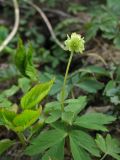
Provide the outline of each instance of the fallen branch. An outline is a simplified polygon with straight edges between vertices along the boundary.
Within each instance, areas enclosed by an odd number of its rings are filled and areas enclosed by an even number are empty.
[[[19,18],[20,20],[19,15],[19,7],[17,1],[18,0],[13,0],[14,7],[15,17],[15,21],[13,29],[9,35],[7,37],[0,46],[0,52],[4,49],[13,38],[15,35],[18,29],[19,23]]]

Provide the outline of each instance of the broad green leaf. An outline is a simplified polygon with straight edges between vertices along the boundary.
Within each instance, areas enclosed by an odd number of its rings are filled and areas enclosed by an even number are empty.
[[[113,96],[115,94],[112,94],[112,91],[115,87],[116,89],[116,82],[112,80],[110,80],[107,84],[104,90],[104,94],[107,96]]]
[[[19,39],[18,44],[18,46],[15,57],[15,63],[20,72],[25,76],[31,78],[32,80],[36,80],[37,78],[36,70],[33,64],[32,59],[33,49],[31,44],[30,43],[27,50],[25,47],[24,47],[21,39]]]
[[[27,78],[23,77],[25,78],[19,78],[18,80],[18,84],[24,94],[25,93],[30,89],[30,84],[31,80]]]
[[[59,110],[54,110],[56,111],[52,111],[46,119],[45,122],[48,123],[52,123],[59,119],[61,116],[61,111]]]
[[[62,129],[63,132],[67,132],[67,126],[69,125],[61,121],[55,121],[55,122],[50,124],[51,127],[53,128],[61,131]]]
[[[49,159],[54,160],[64,160],[64,140],[62,140],[62,141],[56,144],[54,145],[56,146],[51,147],[45,154],[42,158],[42,160],[51,160]]]
[[[104,138],[101,136],[103,135],[97,134],[96,140],[95,140],[97,145],[100,149],[102,152],[106,153],[107,151],[106,144]]]
[[[89,73],[93,73],[101,75],[105,75],[105,76],[109,75],[108,71],[104,68],[99,66],[91,65],[93,66],[89,66],[84,69],[88,70]]]
[[[91,160],[91,159],[87,152],[83,150],[83,149],[79,147],[72,137],[70,137],[70,144],[72,155],[74,159],[75,160]]]
[[[67,123],[71,125],[72,125],[72,123],[74,119],[74,113],[72,112],[68,112],[66,111],[62,113],[62,120]]]
[[[14,95],[19,89],[19,87],[15,85],[14,84],[11,88],[7,89],[3,92],[3,95],[6,97],[10,97]]]
[[[28,147],[27,147],[26,151],[25,151],[27,155],[34,155],[42,152],[51,147],[52,147],[62,141],[67,135],[67,133],[62,130],[58,130],[55,129],[51,130],[41,133],[37,138],[36,138],[31,141],[31,145]]]
[[[10,127],[12,124],[13,119],[15,118],[16,114],[14,111],[4,108],[0,108],[0,119],[1,125],[5,125],[6,127]]]
[[[37,120],[38,120],[38,119],[40,115],[41,110],[39,109],[38,111],[28,110],[26,110],[16,116],[13,121],[14,126],[13,130],[17,131],[18,132],[24,131],[24,130],[30,126]]]
[[[79,72],[84,72],[93,74],[94,73],[95,74],[108,76],[109,74],[110,73],[106,70],[105,69],[105,68],[93,65],[89,66],[88,66],[84,68],[79,69]]]
[[[26,55],[26,51],[23,45],[23,43],[21,39],[19,39],[18,44],[18,46],[15,57],[15,63],[20,72],[24,75],[25,75],[25,67]]]
[[[14,144],[14,141],[13,141],[9,139],[2,139],[4,140],[0,140],[0,156],[2,154]]]
[[[72,113],[77,114],[83,110],[81,109],[84,109],[87,103],[87,97],[85,96],[81,96],[76,99],[69,99],[64,102],[69,104],[65,107],[65,111],[74,112]]]
[[[93,155],[99,157],[100,156],[99,151],[97,148],[97,144],[96,146],[94,139],[88,134],[83,131],[79,130],[73,130],[70,134],[70,135],[74,140],[75,143],[82,148],[89,152]]]
[[[52,86],[54,81],[52,79],[51,81],[44,83],[38,84],[35,86],[22,97],[21,102],[21,107],[24,109],[29,109],[34,107],[43,100],[44,97],[47,96],[47,95],[50,90]]]
[[[85,91],[89,92],[90,93],[96,93],[96,92],[104,87],[104,84],[96,80],[92,79],[87,79],[89,80],[85,80],[82,82],[79,83],[81,84],[77,84],[77,86]]]
[[[53,111],[57,110],[61,110],[61,106],[60,102],[56,101],[48,103],[45,105],[44,112],[47,114]]]
[[[30,43],[29,45],[26,58],[25,65],[25,71],[26,75],[32,79],[33,80],[37,80],[37,73],[35,68],[33,64],[33,60],[32,62],[33,56],[32,58],[33,54],[33,51],[34,53],[32,45]]]
[[[96,138],[96,143],[97,145],[104,154],[109,155],[118,160],[120,160],[120,144],[118,140],[111,137],[111,135],[107,134],[106,138],[104,139],[99,133]]]
[[[100,113],[89,113],[87,114],[86,114],[80,117],[78,117],[74,123],[74,124],[84,128],[92,129],[96,130],[107,131],[107,128],[105,126],[106,124],[110,124],[111,123],[114,121],[115,121],[116,118],[112,116],[110,116]]]
[[[99,24],[92,22],[90,22],[85,25],[86,29],[86,33],[85,40],[88,41],[96,36],[97,32],[99,29]]]
[[[117,17],[115,16],[117,15],[107,13],[106,11],[105,13],[101,15],[101,17],[100,21],[101,21],[99,26],[102,31],[107,32],[114,32],[115,29],[117,29],[118,21]]]

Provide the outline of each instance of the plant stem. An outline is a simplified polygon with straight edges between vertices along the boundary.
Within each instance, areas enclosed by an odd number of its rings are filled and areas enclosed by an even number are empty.
[[[102,158],[99,160],[104,160],[107,155],[108,154],[104,154]]]
[[[67,66],[64,78],[63,86],[61,92],[61,109],[63,113],[64,109],[64,103],[65,89],[67,79],[70,66],[72,60],[73,54],[73,52],[71,52]]]
[[[25,135],[24,137],[23,133],[19,133],[21,132],[17,133],[19,139],[24,146],[26,144]]]

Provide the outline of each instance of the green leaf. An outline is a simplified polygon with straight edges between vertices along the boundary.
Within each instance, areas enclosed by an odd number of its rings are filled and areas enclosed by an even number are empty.
[[[32,57],[34,50],[33,52],[33,48],[31,44],[29,44],[29,46],[26,58],[25,65],[25,74],[33,80],[37,80],[37,75],[36,70],[33,64],[33,60],[32,62],[33,57]]]
[[[93,155],[99,157],[100,156],[99,151],[97,148],[97,144],[96,146],[94,139],[89,135],[83,131],[79,130],[73,130],[70,134],[70,135],[76,144],[82,148],[89,152]]]
[[[92,65],[90,66],[89,66],[85,68],[83,68],[84,72],[92,73],[93,75],[93,73],[101,75],[105,75],[105,76],[110,74],[106,71],[108,70],[105,70],[105,68],[98,66]]]
[[[24,94],[25,93],[30,89],[30,81],[31,83],[30,79],[23,77],[25,78],[19,78],[18,80],[18,84]]]
[[[106,86],[104,90],[104,94],[107,96],[114,96],[114,94],[112,94],[112,91],[115,87],[116,89],[116,82],[112,80],[110,80],[106,85]]]
[[[72,137],[70,137],[70,144],[72,155],[74,159],[75,160],[91,160],[91,159],[87,152],[83,150],[83,149],[79,147]]]
[[[95,140],[97,145],[100,149],[102,152],[106,153],[107,151],[106,144],[104,138],[101,136],[103,135],[97,134],[96,140]]]
[[[25,75],[25,67],[26,55],[26,51],[23,45],[23,43],[21,39],[19,39],[18,44],[18,46],[15,57],[15,63],[20,72],[24,75]]]
[[[91,23],[87,23],[85,26],[86,30],[86,33],[85,40],[88,41],[96,36],[97,32],[99,29],[99,24],[92,22]]]
[[[74,117],[74,113],[70,112],[63,112],[62,115],[62,120],[67,123],[71,125],[72,125],[72,124]]]
[[[5,90],[3,93],[5,97],[10,97],[14,95],[19,89],[19,87],[15,85],[14,85],[10,88]]]
[[[96,92],[104,87],[104,84],[100,82],[97,82],[99,81],[92,79],[88,79],[90,80],[84,80],[83,82],[79,82],[81,83],[77,85],[78,87],[90,93],[98,93]]]
[[[28,92],[22,97],[21,102],[21,107],[24,109],[29,109],[34,107],[43,100],[44,97],[47,96],[47,95],[51,88],[53,84],[54,80],[51,80],[51,81],[44,83],[39,84],[35,86]]]
[[[51,130],[41,133],[38,137],[31,141],[31,145],[28,147],[27,147],[26,151],[25,151],[27,155],[34,155],[42,152],[51,147],[52,147],[57,144],[63,140],[64,140],[64,139],[67,135],[67,133],[62,130],[58,130],[54,129],[52,130]]]
[[[76,99],[69,99],[64,102],[69,104],[65,107],[65,111],[73,112],[75,115],[82,111],[85,107],[87,103],[87,97],[85,96],[81,96]]]
[[[46,119],[45,122],[48,123],[52,123],[59,119],[61,116],[61,111],[59,110],[54,110],[56,111],[52,111]]]
[[[1,125],[5,125],[5,126],[10,127],[13,120],[15,118],[16,114],[14,111],[8,109],[2,108],[0,108],[0,117]],[[9,125],[10,125],[10,126],[9,126]]]
[[[107,32],[114,32],[115,29],[117,29],[118,21],[117,17],[113,14],[112,14],[105,12],[106,13],[102,14],[100,18],[101,18],[100,21],[101,19],[100,25],[101,26],[99,26],[102,31]]]
[[[90,113],[86,114],[80,117],[78,117],[74,123],[74,124],[84,128],[92,129],[96,130],[107,131],[107,128],[105,126],[106,124],[110,124],[111,122],[115,121],[116,118],[112,116],[110,116],[100,113]]]
[[[2,139],[4,140],[0,140],[0,155],[1,155],[14,144],[14,141],[13,141],[9,139]]]
[[[56,101],[48,103],[45,105],[44,112],[47,114],[53,111],[57,110],[61,110],[61,106],[60,102]]]
[[[118,160],[120,160],[120,144],[118,140],[111,137],[111,135],[107,134],[106,138],[105,139],[101,136],[103,135],[98,134],[96,138],[96,143],[102,152],[106,154],[107,155],[109,155]]]
[[[42,158],[42,160],[51,160],[49,159],[54,160],[59,160],[57,159],[62,160],[64,160],[64,140],[62,140],[62,141],[58,143],[49,149]]]
[[[19,39],[18,44],[18,46],[15,57],[15,63],[17,67],[21,73],[22,74],[27,77],[31,78],[32,80],[36,80],[37,78],[36,70],[33,64],[32,58],[33,50],[31,43],[30,45],[29,43],[28,50],[25,48],[21,39]]]
[[[61,131],[62,129],[63,132],[67,132],[67,126],[69,125],[61,121],[55,121],[55,122],[50,124],[51,127],[53,128]]]
[[[14,127],[13,129],[18,132],[24,131],[24,130],[30,126],[37,120],[38,120],[38,119],[40,115],[40,111],[41,113],[40,108],[38,111],[28,110],[23,111],[22,113],[17,115],[14,119],[13,121]]]

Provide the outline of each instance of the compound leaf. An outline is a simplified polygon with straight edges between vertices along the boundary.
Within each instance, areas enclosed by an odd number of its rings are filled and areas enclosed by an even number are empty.
[[[120,144],[118,140],[114,138],[110,137],[112,136],[108,134],[107,135],[105,139],[101,136],[103,135],[98,134],[96,138],[96,143],[98,147],[99,147],[101,151],[107,155],[109,155],[118,160],[120,160]]]
[[[100,113],[88,113],[90,114],[86,114],[80,117],[78,117],[74,123],[74,124],[84,128],[92,129],[96,130],[107,131],[107,128],[105,126],[106,124],[110,124],[111,122],[115,121],[116,118],[112,116],[110,116]]]
[[[67,135],[67,133],[62,130],[52,129],[54,130],[51,130],[41,133],[38,137],[31,141],[31,145],[28,147],[27,147],[26,151],[25,151],[27,155],[34,155],[42,152],[45,151],[45,150],[50,148],[62,141]]]

